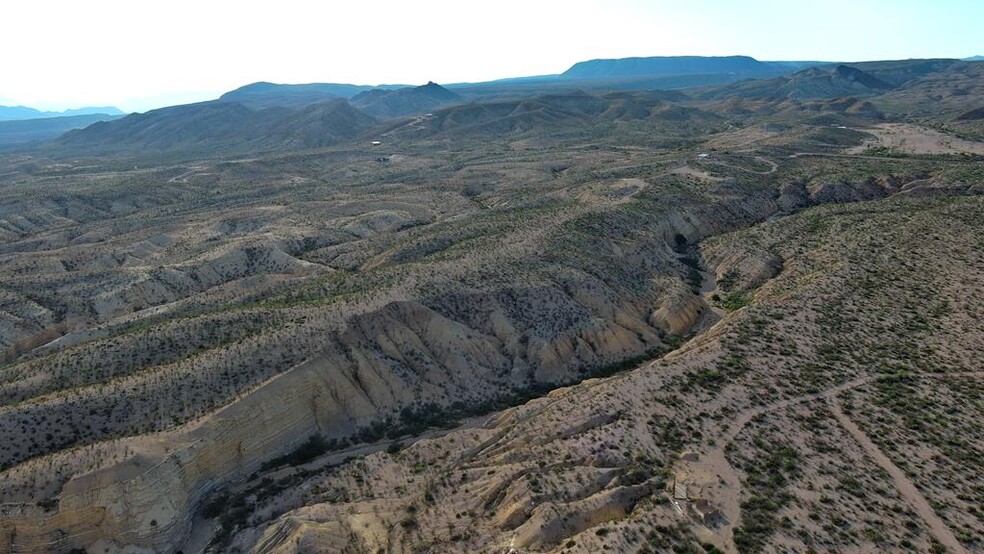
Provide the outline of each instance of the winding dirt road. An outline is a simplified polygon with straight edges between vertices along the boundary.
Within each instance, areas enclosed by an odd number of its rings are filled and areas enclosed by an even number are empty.
[[[756,175],[769,175],[775,172],[778,168],[778,163],[761,156],[755,156],[754,159],[765,164],[770,165],[770,169],[766,171],[758,171],[720,161],[712,160],[705,160],[705,163],[715,165],[719,165]]]

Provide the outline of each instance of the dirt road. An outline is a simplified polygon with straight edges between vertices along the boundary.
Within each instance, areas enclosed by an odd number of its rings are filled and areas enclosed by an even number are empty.
[[[950,528],[942,521],[932,508],[925,496],[918,490],[901,469],[892,462],[864,432],[843,411],[836,397],[832,396],[827,399],[831,409],[839,423],[859,444],[873,461],[892,476],[895,487],[899,492],[913,507],[927,525],[935,538],[951,552],[964,553],[965,549],[955,536]]]
[[[714,534],[704,538],[727,552],[737,552],[733,540],[733,532],[740,519],[740,497],[741,485],[740,478],[725,456],[726,448],[753,419],[767,413],[772,413],[797,404],[823,399],[835,405],[837,395],[875,381],[881,375],[871,375],[857,378],[816,393],[789,398],[765,405],[747,409],[737,414],[715,440],[715,446],[696,462],[707,471],[719,476],[729,493],[721,502],[720,508],[726,520]],[[903,472],[888,459],[855,424],[840,412],[838,406],[835,416],[840,423],[861,445],[872,458],[892,476],[899,491],[913,506],[926,522],[936,538],[953,552],[966,552],[952,532],[934,512],[928,502],[908,479]],[[983,377],[984,372],[919,373],[913,377],[920,378]]]

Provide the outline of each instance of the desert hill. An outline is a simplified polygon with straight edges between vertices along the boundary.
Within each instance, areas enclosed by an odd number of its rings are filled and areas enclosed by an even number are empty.
[[[858,96],[875,95],[893,88],[891,84],[855,67],[844,65],[838,65],[832,68],[811,68],[786,76],[760,81],[749,81],[713,89],[701,97],[707,99],[721,99],[731,97],[738,97],[759,100],[805,100],[846,96]]]
[[[62,136],[45,149],[55,155],[104,155],[124,152],[138,158],[157,155],[175,159],[186,159],[207,152],[279,151],[323,147],[359,136],[414,139],[450,134],[462,137],[476,137],[506,133],[547,133],[575,129],[578,124],[590,124],[662,120],[686,120],[705,127],[718,123],[718,117],[701,109],[680,103],[688,98],[683,92],[667,91],[591,94],[579,91],[511,100],[463,102],[462,97],[432,82],[420,87],[389,90],[376,89],[360,93],[349,101],[338,99],[291,108],[281,106],[262,108],[230,101],[217,101],[167,108],[129,116],[118,121],[100,123]],[[394,121],[381,123],[369,113]],[[401,118],[402,114],[420,114]]]
[[[352,105],[371,115],[381,118],[390,118],[426,112],[462,100],[461,96],[433,82],[418,87],[394,89],[374,89],[362,92],[350,98]]]
[[[473,137],[508,134],[520,135],[575,130],[581,125],[613,124],[620,122],[649,122],[661,120],[690,121],[697,125],[709,126],[719,121],[717,116],[694,107],[684,106],[674,101],[688,98],[683,93],[662,91],[611,93],[602,95],[576,91],[568,93],[552,94],[514,100],[474,102],[438,110],[428,115],[392,124],[380,132],[381,136],[420,138],[434,136]]]
[[[84,129],[70,132],[58,139],[49,147],[51,151],[91,155],[126,153],[137,155],[156,152],[192,153],[320,147],[352,138],[376,122],[373,118],[355,109],[342,98],[294,109],[279,107],[252,109],[240,103],[226,102],[207,102],[161,109],[141,114],[133,114],[117,121],[96,123]]]
[[[984,63],[975,62],[971,63],[954,63],[946,65],[945,69],[912,76],[904,84],[874,100],[887,113],[891,113],[901,118],[923,118],[943,123],[957,118],[968,111],[980,107],[980,99],[984,92]],[[981,137],[980,127],[968,126],[967,130]]]
[[[964,113],[959,116],[958,119],[963,120],[973,120],[984,119],[984,106]]]
[[[302,107],[310,104],[323,102],[336,98],[351,98],[367,90],[380,89],[403,88],[403,85],[382,85],[375,87],[364,85],[338,84],[334,83],[280,84],[265,82],[259,82],[243,86],[220,96],[219,101],[240,103],[252,108],[283,107]]]
[[[386,119],[415,116],[403,123],[385,124],[369,134],[401,133],[410,130],[432,134],[459,129],[472,136],[487,131],[527,132],[548,131],[575,121],[609,122],[656,117],[696,119],[706,127],[710,119],[706,112],[722,114],[722,101],[730,102],[738,112],[774,111],[814,100],[883,97],[887,100],[857,109],[878,118],[879,113],[901,109],[908,104],[926,105],[942,98],[948,110],[963,110],[949,115],[951,120],[977,106],[965,106],[965,100],[978,90],[981,64],[947,60],[917,60],[820,65],[778,77],[750,80],[684,92],[643,92],[634,100],[620,99],[617,103],[633,103],[619,112],[594,112],[610,91],[627,91],[659,87],[676,88],[721,82],[706,71],[732,69],[727,80],[734,81],[743,69],[760,68],[759,78],[801,67],[798,62],[763,62],[742,56],[721,58],[680,57],[597,60],[574,65],[569,72],[555,78],[455,86],[453,90],[432,83],[419,87],[382,86],[374,88],[336,84],[282,85],[258,82],[224,94],[217,101],[160,109],[64,136],[48,151],[83,155],[121,153],[189,158],[206,151],[282,151],[286,149],[320,147],[357,136],[374,125],[370,116]],[[317,104],[323,105],[318,125],[311,127],[311,115],[299,113]],[[423,122],[422,115],[436,112],[451,104],[462,104],[452,116],[450,111]],[[595,101],[581,96],[579,108],[563,98],[586,94],[601,98]],[[656,109],[654,99],[681,104]],[[282,134],[293,127],[301,138]],[[758,107],[737,105],[743,101],[758,103]],[[974,125],[965,125],[971,133],[979,132]],[[917,116],[914,107],[906,112],[907,116]],[[347,96],[352,108],[340,103]]]
[[[754,297],[746,307],[730,313],[709,332],[668,357],[612,378],[581,383],[441,436],[332,465],[311,464],[259,477],[223,499],[234,504],[250,494],[268,499],[242,511],[239,531],[227,539],[231,548],[280,552],[390,549],[402,553],[433,544],[448,552],[478,552],[514,548],[522,552],[678,551],[719,552],[769,551],[792,547],[806,550],[819,543],[842,550],[974,551],[984,536],[974,516],[975,463],[959,453],[977,451],[983,438],[973,422],[983,414],[976,400],[948,412],[938,403],[949,395],[968,401],[981,395],[981,371],[946,347],[912,360],[878,364],[877,357],[843,348],[849,341],[876,340],[880,351],[901,353],[911,348],[913,332],[934,346],[951,344],[967,355],[981,339],[980,329],[955,323],[980,317],[978,309],[955,299],[982,295],[980,279],[965,281],[967,266],[947,261],[948,254],[969,253],[981,230],[971,220],[982,207],[978,197],[953,200],[902,198],[862,205],[813,210],[709,241],[704,251],[718,275],[739,274],[734,286]],[[909,290],[862,276],[888,273],[912,283],[929,274],[948,300],[923,298]],[[953,311],[933,318],[932,330],[914,331],[906,321],[934,302],[948,302]],[[747,264],[760,256],[778,256],[784,269],[776,276],[748,281]],[[903,237],[911,232],[942,231],[953,221],[943,250],[927,245],[914,251]],[[952,449],[945,438],[954,427],[965,433],[966,449]],[[874,257],[856,242],[859,237],[897,255]],[[901,299],[911,307],[888,316],[880,307]],[[267,517],[274,505],[285,514]],[[837,524],[848,531],[829,534]]]

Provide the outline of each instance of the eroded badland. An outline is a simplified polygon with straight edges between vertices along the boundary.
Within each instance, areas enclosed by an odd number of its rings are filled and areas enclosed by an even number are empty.
[[[285,108],[222,104],[100,123],[36,150],[4,154],[0,168],[0,341],[0,552],[218,552],[971,552],[984,550],[984,367],[984,128],[977,113],[984,95],[984,63],[882,63],[806,69],[788,77],[677,91],[575,92],[466,98],[425,87],[427,112],[393,116],[409,100],[393,96],[365,113],[343,100]],[[197,124],[241,111],[244,128],[224,129],[227,148],[212,149]]]

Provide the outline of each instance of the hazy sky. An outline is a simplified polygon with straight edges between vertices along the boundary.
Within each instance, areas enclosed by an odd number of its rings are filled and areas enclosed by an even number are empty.
[[[259,80],[287,83],[344,82],[363,84],[479,81],[511,76],[560,73],[577,61],[595,58],[666,55],[750,55],[762,60],[825,60],[848,61],[926,57],[963,57],[984,53],[984,0],[825,0],[819,3],[796,0],[540,0],[448,1],[434,0],[256,1],[184,0],[4,0],[0,30],[0,103],[55,109],[93,105],[114,105],[127,110],[143,110],[164,105],[213,98],[222,92]]]

